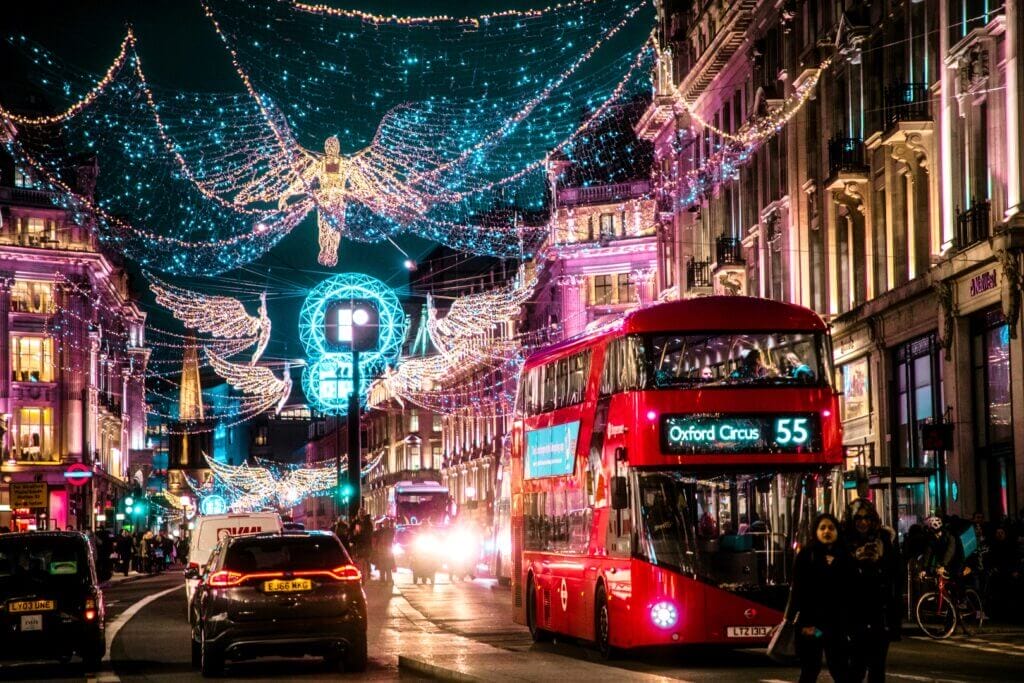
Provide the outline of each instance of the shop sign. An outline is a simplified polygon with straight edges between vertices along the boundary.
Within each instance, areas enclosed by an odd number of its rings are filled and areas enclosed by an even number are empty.
[[[997,274],[995,269],[982,273],[971,278],[969,282],[969,288],[970,296],[974,297],[980,294],[993,289],[998,286]]]
[[[46,482],[28,482],[24,483],[10,483],[10,504],[12,508],[23,508],[44,509],[48,507],[48,488]]]
[[[82,486],[87,483],[92,478],[93,473],[90,467],[81,463],[74,463],[64,472],[64,476],[68,484],[75,486]]]

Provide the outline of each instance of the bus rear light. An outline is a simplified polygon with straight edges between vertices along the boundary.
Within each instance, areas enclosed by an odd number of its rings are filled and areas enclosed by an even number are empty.
[[[660,628],[665,629],[673,628],[678,621],[678,610],[671,602],[665,601],[661,601],[652,606],[650,613],[651,619],[654,624]]]

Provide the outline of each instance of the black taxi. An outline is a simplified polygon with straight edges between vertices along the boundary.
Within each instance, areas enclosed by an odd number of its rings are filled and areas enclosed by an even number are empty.
[[[192,662],[205,676],[220,675],[226,660],[241,660],[269,656],[322,656],[333,666],[342,665],[347,672],[363,672],[367,665],[367,614],[361,575],[337,537],[331,532],[291,531],[285,534],[273,533],[225,538],[213,551],[189,606],[192,631]],[[194,568],[185,572],[199,574]]]
[[[0,659],[53,659],[67,661],[75,654],[81,657],[88,668],[96,668],[105,653],[104,604],[97,576],[92,545],[84,534],[77,532],[31,532],[0,534]]]

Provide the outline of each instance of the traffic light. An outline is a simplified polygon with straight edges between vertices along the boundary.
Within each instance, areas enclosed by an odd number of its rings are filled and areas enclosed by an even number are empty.
[[[353,486],[349,483],[346,483],[341,486],[339,491],[342,502],[347,502],[351,498],[355,491]]]

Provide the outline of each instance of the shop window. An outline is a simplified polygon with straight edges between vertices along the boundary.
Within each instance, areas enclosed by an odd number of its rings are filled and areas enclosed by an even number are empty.
[[[15,458],[20,461],[39,462],[52,462],[57,460],[57,455],[54,450],[52,409],[47,407],[23,407],[16,412],[17,422],[15,429]]]
[[[439,414],[432,414],[432,431],[436,433],[442,431],[442,427],[443,425],[442,420],[442,416]]]
[[[53,380],[53,361],[52,340],[48,337],[31,337],[13,336],[11,340],[11,356],[12,380],[22,382],[49,382]]]
[[[1014,486],[1015,477],[1012,414],[1009,327],[1000,309],[996,307],[972,318],[972,365],[974,412],[974,439],[976,447],[976,477],[979,508],[986,513],[987,518],[996,519],[1017,509]]]
[[[439,444],[433,444],[431,447],[431,469],[440,469],[443,462],[443,447]]]

